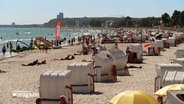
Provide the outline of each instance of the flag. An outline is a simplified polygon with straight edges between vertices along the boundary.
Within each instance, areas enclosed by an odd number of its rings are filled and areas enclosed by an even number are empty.
[[[60,39],[60,27],[62,20],[58,20],[56,26],[56,34],[55,39],[58,40]]]

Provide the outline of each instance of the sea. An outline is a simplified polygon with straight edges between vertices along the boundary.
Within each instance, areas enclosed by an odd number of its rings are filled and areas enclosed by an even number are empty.
[[[21,43],[23,42],[29,45],[31,40],[32,39],[37,38],[35,37],[41,36],[46,39],[51,41],[54,40],[55,40],[55,28],[15,28],[7,27],[5,28],[1,27],[0,30],[0,52],[2,52],[2,48],[4,44],[5,45],[7,46],[7,43],[10,42],[13,44],[13,49],[16,49],[16,44],[19,44],[21,47],[25,45]],[[103,29],[104,30],[97,29],[79,28],[61,28],[60,31],[60,37],[61,39],[66,38],[67,40],[74,37],[77,38],[79,36],[86,35],[90,35],[97,36],[97,34],[102,33],[110,33],[114,32],[111,30]],[[67,41],[61,44],[67,45]],[[18,41],[16,40],[23,41],[21,42],[16,42]],[[7,53],[9,50],[9,48],[7,48]]]

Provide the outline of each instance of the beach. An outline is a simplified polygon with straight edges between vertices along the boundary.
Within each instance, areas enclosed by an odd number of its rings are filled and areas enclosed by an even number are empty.
[[[46,53],[41,50],[35,50],[22,52],[13,57],[4,59],[0,61],[0,69],[8,72],[4,73],[0,73],[0,104],[34,104],[37,97],[27,98],[23,98],[19,97],[15,98],[12,98],[12,91],[31,91],[39,94],[39,80],[41,73],[42,73],[48,70],[67,70],[67,65],[73,62],[79,62],[83,60],[83,59],[87,60],[91,60],[92,54],[86,55],[76,55],[74,60],[53,60],[58,59],[66,57],[67,55],[76,53],[82,49],[81,45],[75,45],[73,46],[66,46],[59,49],[51,49]],[[117,94],[124,91],[129,90],[141,90],[149,93],[154,96],[154,78],[156,77],[155,64],[158,63],[170,63],[169,59],[175,58],[174,52],[178,49],[182,49],[184,46],[184,44],[181,44],[176,47],[172,47],[169,49],[163,49],[166,51],[162,51],[160,56],[144,56],[143,59],[144,59],[142,64],[132,64],[138,66],[142,66],[142,68],[130,72],[131,76],[118,76],[117,82],[95,82],[95,92],[90,94],[74,94],[73,99],[74,104],[107,104],[110,99]],[[36,60],[41,61],[46,60],[47,64],[32,66],[22,66],[22,64],[27,64]],[[132,43],[119,43],[118,46],[121,50],[125,51],[126,47]],[[106,48],[111,48],[114,44],[105,44]]]

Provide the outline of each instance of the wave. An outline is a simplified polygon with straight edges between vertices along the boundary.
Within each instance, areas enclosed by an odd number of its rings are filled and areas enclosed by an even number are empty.
[[[25,35],[30,35],[32,33],[30,32],[24,32]]]

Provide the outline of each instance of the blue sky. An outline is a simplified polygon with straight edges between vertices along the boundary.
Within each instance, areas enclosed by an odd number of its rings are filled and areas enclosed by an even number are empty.
[[[163,13],[167,13],[171,16],[175,9],[176,10],[183,11],[184,9],[184,0],[0,0],[0,24],[12,24],[10,23],[14,22],[17,24],[41,24],[47,22],[51,19],[56,18],[56,17],[59,12],[63,12],[64,13],[64,17],[85,17],[83,16],[92,17],[121,17],[125,16],[138,17],[146,17],[151,16],[160,17]]]

